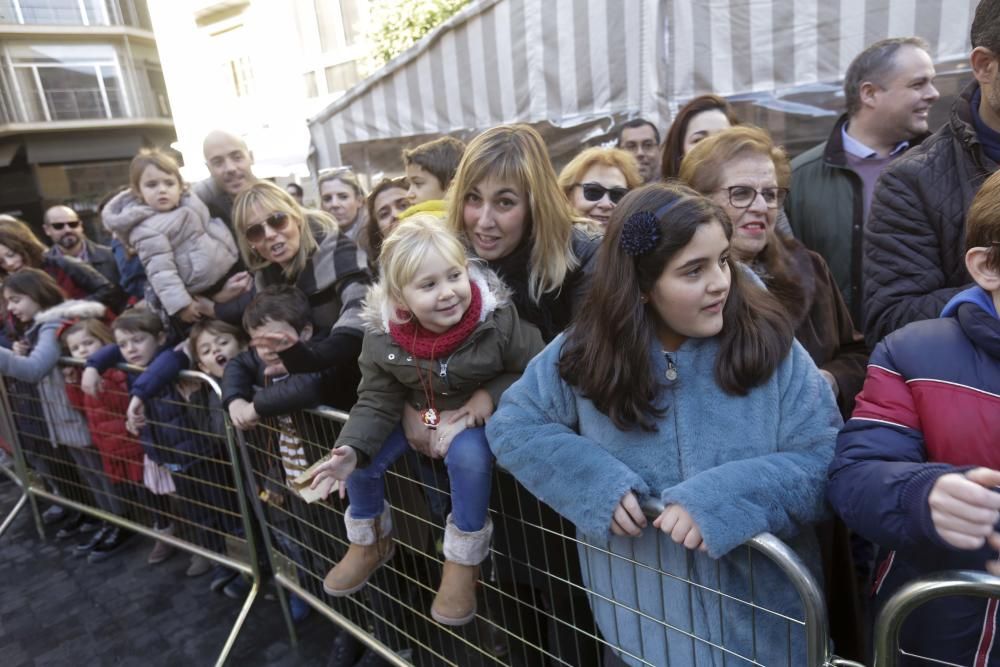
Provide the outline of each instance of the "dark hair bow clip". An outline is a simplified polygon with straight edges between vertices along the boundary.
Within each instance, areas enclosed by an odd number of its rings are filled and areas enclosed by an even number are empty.
[[[654,249],[661,238],[661,234],[658,219],[654,214],[647,211],[639,211],[631,215],[624,223],[620,240],[620,244],[625,253],[634,257],[642,255]]]

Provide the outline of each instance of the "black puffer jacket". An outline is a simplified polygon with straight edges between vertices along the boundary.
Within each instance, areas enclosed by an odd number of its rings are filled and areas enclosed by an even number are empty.
[[[984,181],[998,166],[982,152],[972,121],[971,101],[979,86],[973,81],[954,102],[948,123],[889,167],[882,175],[876,187],[865,234],[863,271],[864,327],[867,344],[872,348],[886,335],[910,322],[938,317],[948,300],[971,283],[964,262],[964,239],[965,217],[974,196]]]

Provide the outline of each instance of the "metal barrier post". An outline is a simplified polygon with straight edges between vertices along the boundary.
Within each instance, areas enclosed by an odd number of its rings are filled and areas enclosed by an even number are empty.
[[[21,488],[22,496],[0,526],[0,535],[2,535],[12,523],[17,514],[23,509],[26,499],[30,505],[31,513],[40,539],[45,540],[44,527],[35,497],[31,492],[31,482],[20,441],[20,436],[13,423],[13,412],[5,381],[0,376],[0,405],[3,409],[5,415],[10,419],[9,428],[14,455],[14,478]]]
[[[945,571],[923,577],[907,584],[898,590],[885,604],[876,621],[874,633],[874,667],[895,667],[898,662],[898,645],[901,628],[910,613],[923,604],[936,598],[952,596],[966,596],[988,598],[1000,598],[1000,578],[983,572],[973,571]]]

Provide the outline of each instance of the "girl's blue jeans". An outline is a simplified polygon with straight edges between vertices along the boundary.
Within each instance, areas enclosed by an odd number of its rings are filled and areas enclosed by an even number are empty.
[[[493,463],[494,459],[487,442],[484,427],[465,429],[454,438],[444,459],[449,478],[452,508],[452,519],[458,529],[464,532],[480,531],[485,525],[491,489]],[[367,467],[357,469],[347,478],[347,489],[350,502],[350,517],[357,519],[368,519],[378,517],[383,511],[385,494],[384,477],[386,470],[410,448],[401,426],[397,426]]]

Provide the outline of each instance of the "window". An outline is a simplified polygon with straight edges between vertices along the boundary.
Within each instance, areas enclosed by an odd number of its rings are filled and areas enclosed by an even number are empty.
[[[68,25],[110,25],[112,14],[108,5],[109,0],[0,0],[0,21],[27,24]]]
[[[328,93],[334,93],[346,90],[359,81],[357,66],[355,61],[349,61],[341,64],[325,68],[325,74]]]
[[[304,76],[304,83],[305,93],[307,98],[314,98],[318,96],[317,79],[314,72],[307,72]]]
[[[335,52],[354,45],[363,39],[363,31],[362,12],[357,0],[314,0],[316,25],[319,31],[320,47],[323,53]]]
[[[51,121],[126,117],[130,115],[122,83],[122,77],[114,47],[107,45],[92,46],[40,45],[16,45],[11,48],[13,67],[28,121]]]

